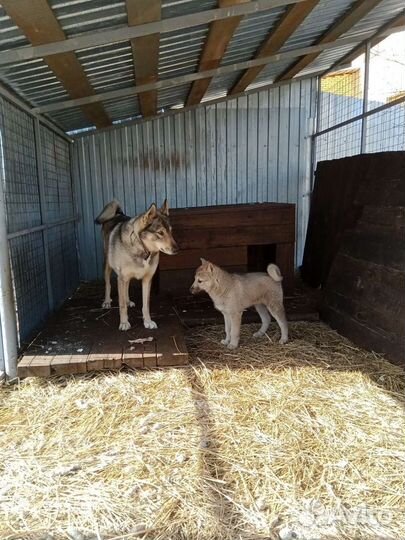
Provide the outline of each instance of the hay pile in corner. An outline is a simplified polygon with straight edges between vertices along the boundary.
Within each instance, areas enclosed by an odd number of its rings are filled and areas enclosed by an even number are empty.
[[[187,369],[129,373],[112,373],[50,380],[28,379],[18,388],[2,388],[0,400],[0,445],[2,458],[0,480],[0,539],[70,538],[74,540],[151,538],[161,540],[250,539],[399,539],[405,536],[405,373],[376,355],[359,350],[322,324],[291,323],[291,342],[283,346],[265,337],[259,341],[249,337],[257,327],[243,326],[240,349],[231,352],[219,344],[224,327],[209,327],[189,331],[188,344],[194,363]]]

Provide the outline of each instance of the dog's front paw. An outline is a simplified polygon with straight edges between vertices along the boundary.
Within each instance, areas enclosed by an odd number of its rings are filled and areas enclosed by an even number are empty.
[[[153,321],[152,320],[146,321],[145,319],[144,323],[144,327],[148,329],[156,329],[158,328],[157,324]]]
[[[229,339],[225,338],[226,339],[222,339],[220,343],[223,345],[228,345],[229,343]]]
[[[102,308],[105,309],[110,309],[111,307],[111,300],[105,300],[102,305]]]
[[[130,329],[131,328],[131,324],[127,321],[128,322],[124,322],[120,323],[119,328],[120,331],[126,331]]]
[[[238,344],[231,343],[230,342],[227,346],[228,349],[233,350],[237,348],[238,346]]]
[[[133,301],[129,300],[127,303],[127,306],[132,308],[135,307],[135,303]]]
[[[284,337],[280,338],[279,342],[280,344],[284,344],[288,342],[288,338],[282,338]]]
[[[260,338],[264,336],[264,333],[259,330],[260,331],[255,332],[253,335],[254,338]]]

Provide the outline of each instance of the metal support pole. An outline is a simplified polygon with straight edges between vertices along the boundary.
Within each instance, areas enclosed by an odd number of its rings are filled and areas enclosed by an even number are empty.
[[[322,77],[318,75],[317,84],[317,88],[315,118],[315,129],[311,137],[311,176],[310,191],[312,195],[314,183],[314,178],[316,165],[317,153],[317,139],[316,135],[318,132],[320,127],[321,109],[321,98],[322,94],[321,91],[322,81]]]
[[[7,230],[6,206],[3,188],[4,184],[2,158],[2,141],[0,132],[0,309],[1,331],[3,346],[4,363],[6,376],[11,379],[17,377],[17,360],[18,340],[15,303],[14,295],[13,291],[12,278]]]
[[[371,42],[367,41],[365,49],[365,62],[364,81],[363,104],[363,114],[368,113],[369,89],[369,76],[370,58]],[[366,152],[367,138],[367,116],[363,116],[362,121],[361,141],[360,152],[362,154]]]
[[[34,127],[36,151],[38,178],[40,203],[42,225],[47,223],[47,217],[45,196],[44,175],[42,154],[40,125],[39,118],[34,118]],[[49,256],[49,233],[47,227],[42,230],[44,248],[45,264],[49,309],[52,313],[54,306],[53,294]]]

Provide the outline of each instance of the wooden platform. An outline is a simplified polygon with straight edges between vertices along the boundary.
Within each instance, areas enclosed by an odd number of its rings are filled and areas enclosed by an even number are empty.
[[[129,316],[132,327],[127,333],[118,331],[119,316],[117,307],[106,310],[100,308],[103,288],[101,284],[88,284],[82,286],[73,298],[54,316],[25,352],[18,366],[18,377],[61,375],[83,373],[105,369],[118,369],[124,366],[135,368],[149,368],[169,366],[180,366],[188,363],[188,354],[184,339],[184,330],[177,316],[168,306],[168,302],[161,302],[155,297],[152,315],[158,326],[158,330],[148,330],[144,328],[141,315],[139,298],[134,298],[138,306],[129,309]]]
[[[127,333],[118,331],[119,317],[117,305],[117,295],[113,284],[113,307],[108,311],[99,307],[103,297],[103,283],[82,284],[74,296],[48,322],[44,329],[29,346],[25,352],[18,366],[18,377],[61,375],[83,373],[105,369],[117,369],[127,366],[131,368],[148,368],[186,365],[189,360],[184,334],[185,329],[204,324],[223,324],[223,317],[214,307],[208,296],[204,294],[195,296],[180,294],[179,289],[184,290],[184,277],[176,284],[176,280],[171,280],[172,287],[164,292],[152,294],[151,303],[151,315],[158,325],[158,330],[145,330],[141,314],[140,283],[133,282],[130,294],[137,307],[129,309],[129,317],[132,327]],[[319,320],[316,296],[297,286],[292,295],[286,296],[285,301],[288,320]],[[259,317],[253,308],[243,314],[243,323],[253,322],[259,324]]]

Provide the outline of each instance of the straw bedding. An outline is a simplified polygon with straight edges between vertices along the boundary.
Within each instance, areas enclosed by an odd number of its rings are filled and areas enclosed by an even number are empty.
[[[31,539],[69,538],[75,540],[136,538],[204,540],[269,539],[397,539],[405,537],[405,372],[373,354],[360,350],[320,323],[295,323],[291,325],[291,341],[283,346],[278,345],[276,328],[261,340],[252,339],[253,325],[242,326],[241,348],[232,352],[218,344],[223,332],[223,326],[192,329],[187,339],[192,358],[191,367],[163,371],[107,373],[49,380],[28,379],[16,387],[3,387],[1,392],[0,427],[1,467],[0,482],[0,538]]]

